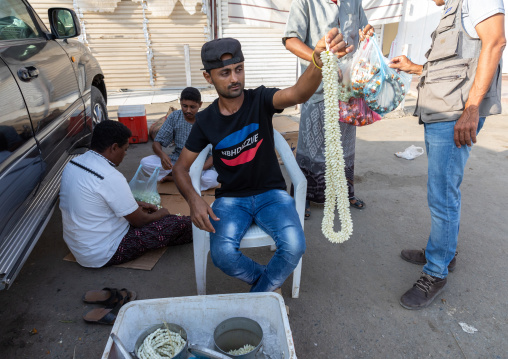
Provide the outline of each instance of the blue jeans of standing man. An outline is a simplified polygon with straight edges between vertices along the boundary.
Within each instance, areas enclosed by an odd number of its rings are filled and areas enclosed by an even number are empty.
[[[428,204],[431,214],[431,230],[425,253],[427,262],[423,269],[425,273],[438,278],[445,278],[448,274],[448,266],[455,255],[458,239],[460,221],[461,201],[460,185],[463,179],[465,166],[472,148],[466,145],[457,148],[454,141],[454,127],[457,121],[450,121],[425,124],[425,142],[428,159],[428,181],[427,185],[428,197]],[[486,117],[482,117],[479,121],[477,133],[482,129]]]
[[[277,289],[295,269],[306,248],[304,233],[295,206],[294,199],[284,190],[270,190],[261,194],[247,197],[220,197],[213,203],[212,208],[219,221],[211,220],[216,232],[210,234],[210,245],[211,257],[214,264],[225,273],[252,285],[251,292],[268,292]],[[262,265],[243,255],[239,249],[241,240],[251,225],[253,221],[268,234],[273,238],[277,247],[275,254],[267,265]]]

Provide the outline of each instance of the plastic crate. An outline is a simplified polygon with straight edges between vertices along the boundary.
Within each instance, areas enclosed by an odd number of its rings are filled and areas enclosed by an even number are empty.
[[[270,358],[297,359],[291,331],[282,296],[276,293],[242,293],[240,294],[212,295],[155,299],[134,301],[123,306],[118,315],[112,330],[121,340],[129,351],[133,351],[138,336],[150,326],[165,322],[178,324],[184,328],[187,332],[189,343],[206,346],[213,350],[213,333],[216,327],[224,320],[233,317],[247,317],[257,321],[262,327],[264,334],[263,340],[264,350],[272,353],[274,347],[277,353]],[[110,337],[103,353],[102,359],[120,359],[121,357]]]
[[[129,143],[143,143],[148,141],[148,129],[147,124],[146,111],[144,105],[123,105],[118,107],[118,121],[122,123],[128,127],[131,131],[132,135],[129,139]]]

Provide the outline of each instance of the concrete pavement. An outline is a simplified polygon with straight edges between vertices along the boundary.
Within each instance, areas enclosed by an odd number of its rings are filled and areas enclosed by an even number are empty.
[[[409,311],[399,306],[398,299],[418,278],[421,267],[403,261],[399,256],[401,248],[424,248],[428,236],[430,219],[426,203],[426,158],[422,156],[412,161],[396,158],[393,154],[412,144],[423,147],[423,129],[414,117],[392,117],[358,130],[356,162],[356,194],[367,203],[366,210],[351,209],[354,226],[353,238],[341,245],[329,243],[321,233],[322,206],[313,205],[311,218],[304,223],[308,248],[304,257],[300,299],[291,299],[291,280],[285,283],[282,290],[286,304],[290,307],[290,322],[298,358],[508,358],[508,314],[506,310],[508,294],[506,275],[508,268],[507,216],[508,140],[508,116],[498,115],[488,119],[469,160],[462,188],[462,218],[457,269],[450,275],[447,288],[429,308],[419,311]],[[61,259],[69,252],[62,240],[61,212],[57,209],[38,243],[10,290],[0,292],[0,353],[2,358],[100,358],[112,327],[86,324],[82,319],[83,313],[94,307],[80,301],[84,291],[108,286],[136,290],[139,299],[196,295],[192,245],[173,247],[166,252],[151,272],[119,268],[87,269]],[[221,273],[209,260],[207,294],[247,292],[248,286]],[[130,180],[141,158],[151,153],[151,142],[131,146],[119,170]],[[266,264],[272,254],[268,249],[259,248],[246,251],[257,260]],[[150,116],[159,117],[168,109],[166,105],[146,105]],[[479,329],[475,334],[465,333],[460,326],[461,321]],[[408,100],[406,105],[410,111],[415,101]]]

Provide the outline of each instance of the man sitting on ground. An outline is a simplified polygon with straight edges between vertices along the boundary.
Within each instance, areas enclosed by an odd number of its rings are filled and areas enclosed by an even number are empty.
[[[180,99],[181,110],[173,111],[167,118],[155,137],[152,147],[155,155],[147,156],[140,161],[145,173],[152,174],[156,167],[161,167],[164,169],[159,172],[159,180],[162,182],[173,181],[172,172],[173,165],[176,163],[191,131],[192,126],[195,121],[195,117],[202,104],[200,91],[192,87],[187,87],[182,91]],[[206,160],[201,177],[201,191],[218,186],[217,173],[213,168],[212,156]],[[175,148],[172,154],[169,156],[165,153],[162,147],[166,147],[175,141]]]
[[[135,259],[150,250],[172,245],[188,243],[192,241],[191,217],[172,215],[164,208],[159,209],[154,205],[136,201],[125,178],[116,168],[123,160],[129,145],[128,140],[132,132],[120,122],[112,121],[105,121],[98,124],[93,131],[90,151],[70,161],[63,171],[60,193],[60,207],[62,214],[64,240],[79,264],[85,267],[100,267],[119,264]]]
[[[231,38],[211,40],[203,45],[201,53],[205,79],[214,86],[219,96],[208,108],[198,114],[196,122],[174,169],[174,179],[179,189],[190,205],[192,222],[199,228],[210,232],[210,249],[213,263],[224,272],[249,284],[252,292],[269,292],[279,288],[296,267],[306,248],[304,233],[293,200],[286,191],[286,184],[281,172],[275,151],[272,118],[275,113],[280,113],[285,108],[307,101],[316,90],[322,79],[320,53],[325,50],[325,37],[316,45],[314,57],[316,65],[310,66],[292,87],[281,90],[262,86],[253,90],[244,90],[244,59],[239,41]],[[199,154],[210,142],[213,146],[213,163],[219,174],[220,189],[216,189],[216,199],[212,209],[192,187],[189,171],[192,164]],[[273,238],[278,248],[267,266],[262,265],[243,255],[239,249],[241,240],[253,221]],[[327,38],[331,51],[344,55],[353,49],[346,46],[335,27],[328,33]]]

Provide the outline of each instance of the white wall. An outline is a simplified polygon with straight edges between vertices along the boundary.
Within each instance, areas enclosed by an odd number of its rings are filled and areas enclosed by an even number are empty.
[[[438,25],[442,8],[435,5],[434,1],[426,0],[409,0],[405,2],[402,20],[399,25],[399,29],[394,48],[391,55],[395,56],[402,54],[409,56],[414,63],[423,64],[426,60],[424,55],[430,47],[431,41],[430,35]]]

